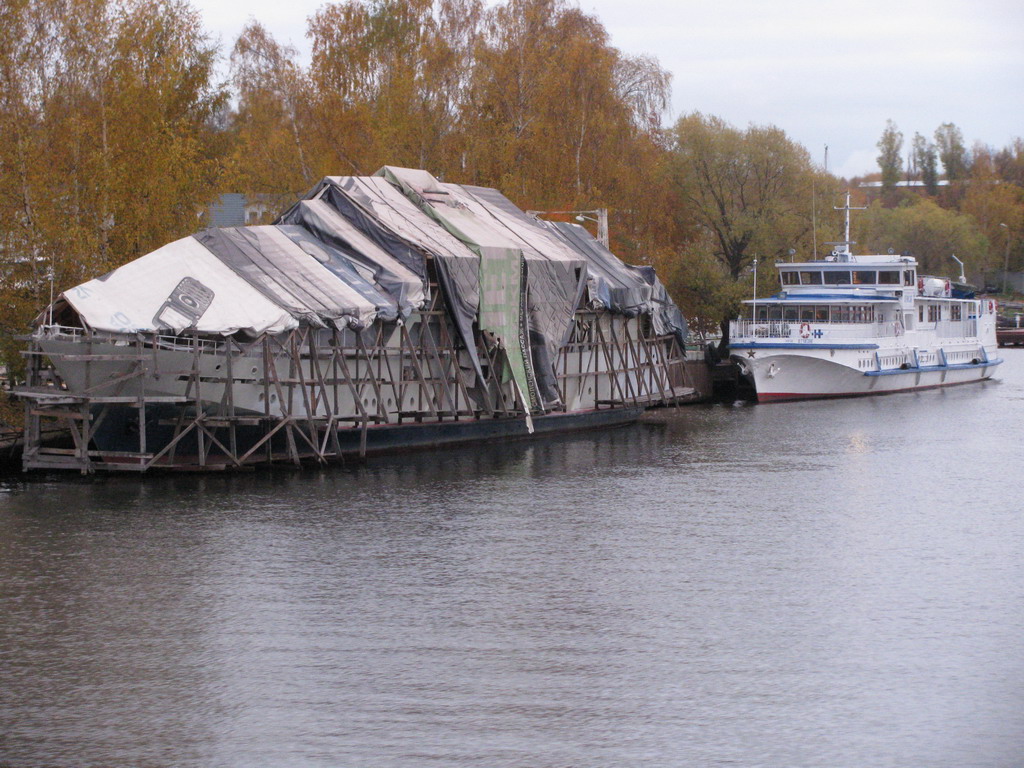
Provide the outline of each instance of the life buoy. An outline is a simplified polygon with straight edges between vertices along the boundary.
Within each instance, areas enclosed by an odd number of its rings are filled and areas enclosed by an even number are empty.
[[[801,338],[806,339],[810,338],[811,334],[811,326],[805,322],[801,324],[799,332]]]
[[[918,293],[923,295],[925,286],[924,279],[919,277],[917,283]]]
[[[994,314],[995,310],[995,301],[991,300],[989,300],[988,305],[988,310],[990,314]]]

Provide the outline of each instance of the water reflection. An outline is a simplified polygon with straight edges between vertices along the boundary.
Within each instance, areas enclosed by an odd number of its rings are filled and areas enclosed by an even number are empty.
[[[1005,383],[846,402],[685,408],[627,428],[521,443],[373,460],[364,466],[240,475],[25,481],[7,477],[0,500],[0,765],[631,765],[1010,765],[1024,749],[1024,661],[1017,650],[1024,625],[1024,528],[1007,471],[1024,397],[1024,360],[1010,359]]]

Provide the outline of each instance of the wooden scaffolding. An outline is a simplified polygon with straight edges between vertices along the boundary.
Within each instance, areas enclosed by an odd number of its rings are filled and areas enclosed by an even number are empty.
[[[281,335],[253,339],[147,334],[95,334],[81,328],[42,326],[28,340],[26,385],[14,391],[25,403],[24,469],[117,470],[121,471],[243,469],[257,464],[325,462],[366,455],[368,431],[377,426],[525,417],[528,409],[504,377],[504,352],[485,334],[479,334],[478,352],[484,379],[476,377],[466,350],[461,348],[437,289],[429,307],[414,314],[409,323],[377,324],[362,334],[304,326]],[[561,347],[554,364],[560,402],[545,410],[567,412],[584,400],[596,408],[677,404],[696,397],[687,377],[685,351],[674,336],[653,334],[648,317],[629,319],[606,312],[577,311],[568,342]],[[97,439],[113,419],[124,426],[117,449],[98,447]],[[239,407],[239,386],[259,386],[262,411]],[[179,381],[178,392],[166,395],[154,386],[161,381]],[[72,366],[80,373],[75,386],[57,372]],[[43,439],[61,426],[66,436],[62,444]],[[56,338],[68,341],[57,351],[45,341]]]

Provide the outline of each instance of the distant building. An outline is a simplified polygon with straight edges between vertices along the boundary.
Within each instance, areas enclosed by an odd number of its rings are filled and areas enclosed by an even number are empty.
[[[293,200],[283,201],[280,195],[258,194],[247,196],[245,206],[245,217],[247,225],[267,224],[276,218],[278,214],[289,208]]]
[[[859,182],[858,187],[863,190],[865,199],[868,204],[881,197],[883,190],[883,182],[878,180]],[[896,182],[893,186],[898,189],[905,190],[919,194],[926,194],[926,186],[924,182],[920,180],[902,180]],[[943,179],[936,182],[936,187],[948,187],[950,183],[947,179]]]
[[[907,188],[925,188],[925,182],[918,180],[903,180],[895,183],[894,187]],[[880,188],[884,185],[882,181],[865,181],[858,184],[859,188]],[[936,181],[936,186],[949,186],[949,181],[944,179]]]
[[[263,194],[246,195],[239,193],[223,193],[206,208],[205,215],[209,227],[235,227],[268,224],[282,211],[286,209],[294,202],[292,194],[279,195]]]
[[[224,193],[219,196],[217,200],[208,206],[208,222],[210,227],[238,227],[246,225],[245,195],[238,193]]]

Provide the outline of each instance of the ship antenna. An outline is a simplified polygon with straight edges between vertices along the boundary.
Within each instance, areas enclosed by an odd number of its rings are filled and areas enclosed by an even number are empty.
[[[815,182],[813,175],[812,177],[812,238],[813,260],[817,261],[816,220],[816,205]]]
[[[855,244],[850,238],[850,210],[866,210],[866,207],[851,207],[850,202],[850,193],[847,189],[845,204],[843,207],[834,207],[834,210],[843,210],[845,213],[845,232],[844,241],[833,244],[838,246],[836,249],[835,254],[840,261],[849,261],[853,255],[850,246]]]

